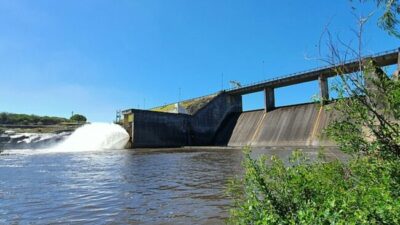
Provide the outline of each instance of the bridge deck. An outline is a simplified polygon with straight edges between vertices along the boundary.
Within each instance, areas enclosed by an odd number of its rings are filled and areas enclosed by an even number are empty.
[[[282,77],[275,78],[247,85],[242,87],[231,89],[226,90],[227,94],[238,95],[242,95],[261,91],[267,88],[275,88],[287,86],[310,81],[317,80],[319,76],[327,77],[332,77],[338,75],[336,71],[340,69],[346,73],[350,73],[359,71],[359,60],[352,60],[340,65],[330,66],[320,68],[303,72],[292,74]],[[381,67],[396,64],[398,63],[399,51],[400,49],[396,49],[394,50],[363,57],[364,59],[371,58],[375,61],[377,65]]]

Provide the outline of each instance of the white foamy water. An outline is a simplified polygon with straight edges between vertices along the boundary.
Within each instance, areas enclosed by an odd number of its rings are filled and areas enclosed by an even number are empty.
[[[72,152],[95,151],[108,150],[115,149],[115,150],[124,148],[129,140],[129,135],[124,128],[116,124],[108,123],[94,123],[90,124],[87,124],[77,129],[69,136],[65,140],[58,144],[52,147],[41,149],[8,149],[1,152],[4,154],[13,154],[21,155],[42,154],[53,153]]]
[[[91,123],[83,126],[74,131],[68,138],[61,143],[52,148],[46,149],[55,152],[61,152],[84,151],[92,151],[114,149],[123,149],[129,140],[129,134],[120,126],[116,124],[108,123]]]

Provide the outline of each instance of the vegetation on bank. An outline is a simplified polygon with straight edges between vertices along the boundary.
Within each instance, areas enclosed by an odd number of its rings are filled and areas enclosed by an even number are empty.
[[[341,150],[352,156],[347,162],[336,160],[327,162],[322,155],[316,160],[310,160],[300,151],[295,151],[291,158],[289,165],[285,165],[279,158],[273,158],[267,163],[265,157],[254,159],[250,157],[250,152],[246,152],[243,164],[245,171],[243,177],[231,180],[228,192],[233,201],[229,223],[234,224],[400,224],[400,82],[397,77],[399,72],[393,77],[374,65],[373,61],[359,58],[360,72],[348,74],[338,68],[337,73],[339,78],[333,88],[339,96],[332,108],[338,114],[336,120],[330,124],[326,132],[337,143]],[[327,57],[332,65],[340,64],[350,56],[341,54],[352,52],[358,58],[361,54],[343,43],[345,50],[336,47],[329,36],[329,48],[332,54]],[[393,12],[391,6],[398,6],[397,1],[376,1],[378,6],[385,4],[389,7],[384,13]],[[362,27],[368,18],[360,18],[359,46],[361,42]],[[389,20],[386,24],[392,28],[388,32],[392,35],[398,34],[394,28],[397,23],[391,25]],[[385,15],[380,19],[384,20],[389,15]],[[391,16],[395,16],[399,13],[395,11]]]
[[[357,157],[344,164],[339,161],[325,162],[322,157],[319,161],[310,161],[301,151],[295,151],[290,161],[292,166],[286,166],[279,158],[272,158],[271,162],[267,164],[264,157],[255,160],[247,153],[244,161],[245,173],[242,179],[232,180],[229,191],[234,200],[229,224],[400,224],[400,175],[399,160],[384,160],[380,158],[371,156]]]
[[[0,114],[0,124],[5,125],[56,125],[72,123],[82,123],[86,122],[86,117],[83,116],[78,114],[73,115],[70,119],[65,118],[61,117],[46,116],[42,116],[23,114],[19,114],[3,112],[1,113]]]
[[[295,151],[288,166],[277,158],[272,158],[271,163],[267,163],[265,157],[254,159],[250,157],[250,153],[246,152],[243,166],[245,170],[244,177],[231,180],[228,193],[233,198],[233,205],[229,222],[233,224],[400,224],[400,91],[400,81],[388,78],[387,74],[375,74],[380,71],[377,67],[372,70],[376,76],[370,77],[365,75],[371,74],[371,62],[367,62],[363,67],[362,75],[370,85],[357,85],[343,76],[337,87],[340,92],[346,91],[346,98],[341,94],[333,107],[339,118],[330,124],[326,132],[339,145],[340,149],[352,156],[346,163],[336,160],[328,162],[321,156],[317,161],[308,159],[301,151]]]
[[[75,114],[71,116],[69,120],[69,121],[74,122],[81,123],[85,123],[87,120],[88,119],[84,116],[80,114]]]
[[[179,106],[184,108],[189,114],[193,114],[203,107],[207,104],[217,96],[216,94],[212,94],[212,95],[205,96],[198,98],[186,100],[179,102]],[[172,104],[165,105],[157,107],[151,109],[152,111],[163,112],[172,112],[177,110],[176,107],[176,103],[172,103]]]

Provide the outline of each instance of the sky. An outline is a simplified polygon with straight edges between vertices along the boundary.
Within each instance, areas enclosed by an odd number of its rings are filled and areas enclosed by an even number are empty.
[[[379,13],[372,4],[357,5],[348,0],[283,0],[279,1],[163,0],[0,0],[0,112],[9,112],[69,117],[73,112],[87,116],[89,121],[101,121],[110,122],[115,119],[116,110],[132,108],[148,108],[189,98],[210,94],[230,87],[231,80],[247,84],[325,65],[319,59],[319,46],[324,53],[325,46],[320,37],[326,29],[346,42],[356,43],[357,39],[352,30],[357,28],[356,15],[367,15],[370,11],[375,11],[365,28],[363,52],[368,54],[399,48],[400,40],[390,36],[375,25]],[[312,82],[277,89],[275,94],[277,105],[287,105],[311,101],[312,96],[318,93],[317,82]],[[243,97],[244,110],[263,107],[263,96],[259,93]]]

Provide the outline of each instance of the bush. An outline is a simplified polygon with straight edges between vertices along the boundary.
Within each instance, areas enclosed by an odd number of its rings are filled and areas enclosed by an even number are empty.
[[[368,60],[360,65],[364,69],[358,74],[345,74],[339,71],[341,79],[332,89],[338,94],[338,98],[332,108],[338,115],[338,119],[330,124],[326,132],[339,146],[344,152],[351,153],[375,154],[381,157],[391,158],[396,157],[400,158],[400,82],[395,79],[390,79],[388,75],[378,67],[374,65],[374,61]],[[349,97],[344,97],[346,93]]]
[[[290,161],[292,166],[285,165],[282,161],[274,157],[267,167],[265,156],[255,160],[250,158],[250,154],[246,152],[244,163],[245,173],[243,179],[235,179],[230,182],[229,194],[234,199],[229,222],[233,224],[399,224],[400,206],[400,160],[384,160],[374,157],[365,156],[351,159],[347,164],[338,161],[326,162],[320,160],[311,163],[301,152],[295,151]]]
[[[2,112],[1,114],[0,112],[0,124],[24,125],[50,125],[59,124],[68,121],[66,120],[68,119],[59,117],[39,116],[35,115],[19,114]]]
[[[400,224],[400,85],[400,81],[388,75],[372,60],[361,58],[362,36],[363,27],[370,16],[358,18],[359,29],[356,33],[358,40],[358,50],[352,49],[350,45],[342,40],[336,41],[346,49],[338,49],[329,31],[327,43],[330,54],[323,61],[335,66],[339,81],[333,88],[338,97],[333,107],[338,119],[331,123],[326,131],[329,137],[337,143],[341,150],[354,156],[349,161],[345,162],[336,161],[326,162],[319,160],[311,162],[300,152],[295,152],[290,161],[290,165],[286,165],[280,160],[274,157],[267,166],[265,156],[255,160],[251,158],[248,151],[245,155],[244,165],[245,173],[243,178],[231,180],[229,192],[233,200],[233,206],[229,222],[236,224]],[[380,25],[391,34],[400,37],[396,29],[399,3],[395,1],[375,1],[379,7],[385,7],[384,13],[380,21]],[[347,69],[338,65],[344,65],[349,54],[356,56],[361,71],[349,73]]]
[[[87,121],[87,118],[84,116],[79,114],[75,114],[71,116],[70,119],[72,121],[79,122],[83,122],[83,123]]]

